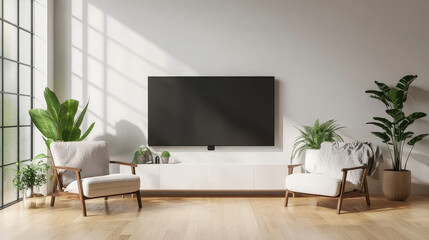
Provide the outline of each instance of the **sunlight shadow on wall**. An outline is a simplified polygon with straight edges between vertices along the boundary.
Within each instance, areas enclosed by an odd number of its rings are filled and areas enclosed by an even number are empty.
[[[158,47],[115,19],[108,15],[92,4],[85,0],[71,1],[71,14],[70,18],[71,32],[70,52],[71,64],[71,79],[68,91],[70,96],[83,102],[90,99],[90,105],[87,118],[83,124],[87,128],[90,122],[96,121],[96,126],[93,131],[92,138],[99,139],[105,139],[114,144],[122,143],[118,145],[125,150],[129,150],[126,144],[117,139],[114,141],[110,138],[118,138],[118,123],[126,121],[130,124],[120,130],[126,132],[130,131],[127,126],[134,126],[135,130],[140,129],[143,137],[128,140],[135,142],[133,148],[147,142],[144,132],[147,132],[147,75],[167,75],[172,73],[194,75],[195,71],[174,58]],[[123,151],[114,146],[112,153],[119,153]]]

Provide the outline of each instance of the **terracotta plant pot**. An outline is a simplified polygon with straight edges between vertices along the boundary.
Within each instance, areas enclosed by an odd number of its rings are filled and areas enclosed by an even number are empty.
[[[391,169],[384,169],[382,176],[382,191],[385,197],[390,200],[395,201],[404,201],[410,196],[411,190],[411,171],[407,170],[398,171],[394,171]]]

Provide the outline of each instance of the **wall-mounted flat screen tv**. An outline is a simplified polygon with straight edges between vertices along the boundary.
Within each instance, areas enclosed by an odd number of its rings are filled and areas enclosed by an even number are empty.
[[[180,76],[149,76],[148,81],[148,145],[153,146],[274,146],[274,76],[233,76],[229,77],[207,76],[194,76],[190,77]]]

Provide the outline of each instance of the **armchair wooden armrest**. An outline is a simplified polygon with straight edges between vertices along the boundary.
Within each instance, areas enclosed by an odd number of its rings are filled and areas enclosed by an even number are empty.
[[[294,164],[286,166],[288,167],[288,175],[292,174],[293,172],[293,168],[304,165],[302,164]]]
[[[67,167],[59,166],[51,166],[53,169],[58,170],[71,170],[76,172],[80,172],[83,170],[80,168]]]
[[[123,165],[128,166],[132,167],[131,168],[132,175],[133,173],[135,176],[135,168],[138,166],[135,164],[129,163],[118,161],[110,161],[110,163]]]
[[[350,168],[344,168],[340,170],[343,172],[342,181],[342,191],[344,191],[345,183],[346,185],[347,175],[348,171],[357,170],[363,170],[361,179],[358,190],[360,191],[361,193],[364,187],[367,189],[366,183],[367,184],[366,180],[366,176],[368,171],[368,166],[366,165],[361,165],[363,166],[359,166]],[[370,201],[368,200],[367,200],[368,202]],[[369,199],[368,197],[367,199]]]
[[[344,172],[345,172],[353,170],[357,170],[361,169],[363,170],[367,168],[367,166],[365,165],[356,167],[348,168],[344,168],[340,170]]]
[[[118,161],[110,161],[110,163],[115,164],[125,165],[128,166],[133,167],[137,167],[137,165],[135,164],[129,163]]]

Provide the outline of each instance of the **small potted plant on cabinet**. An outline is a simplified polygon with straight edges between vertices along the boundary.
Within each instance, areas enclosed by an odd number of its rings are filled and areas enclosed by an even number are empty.
[[[19,190],[23,191],[23,198],[24,208],[36,208],[45,206],[45,195],[41,191],[40,187],[47,182],[47,172],[49,168],[47,164],[40,160],[37,163],[35,160],[49,157],[43,154],[39,154],[31,163],[27,164],[17,163],[18,167],[15,178],[13,180],[13,186]]]
[[[167,164],[169,163],[170,153],[167,151],[163,151],[161,154],[162,162],[163,164]]]
[[[305,150],[305,170],[312,172],[314,169],[315,164],[319,157],[320,148],[322,143],[325,142],[343,141],[342,137],[335,132],[345,127],[340,126],[335,123],[336,121],[332,119],[326,122],[320,124],[319,120],[316,120],[313,126],[303,126],[303,130],[299,129],[300,134],[295,140],[293,146],[291,158],[291,163],[294,158],[300,156]]]
[[[132,163],[135,164],[152,164],[153,162],[153,155],[151,150],[148,146],[144,145],[142,145],[135,151]]]
[[[381,128],[382,132],[373,132],[371,133],[380,138],[387,146],[392,162],[392,169],[384,169],[382,176],[382,190],[384,195],[390,200],[404,201],[408,198],[411,192],[411,172],[406,169],[410,155],[416,143],[424,139],[428,134],[415,135],[414,133],[406,129],[417,120],[426,116],[426,113],[420,112],[414,112],[407,116],[403,111],[404,103],[406,102],[409,87],[413,81],[417,78],[417,75],[408,75],[403,77],[395,87],[388,87],[386,84],[375,81],[379,90],[368,90],[365,92],[371,94],[370,97],[380,101],[386,106],[386,112],[390,119],[382,117],[373,117],[373,121],[366,124],[371,124]],[[403,156],[405,143],[411,147],[404,162]]]

